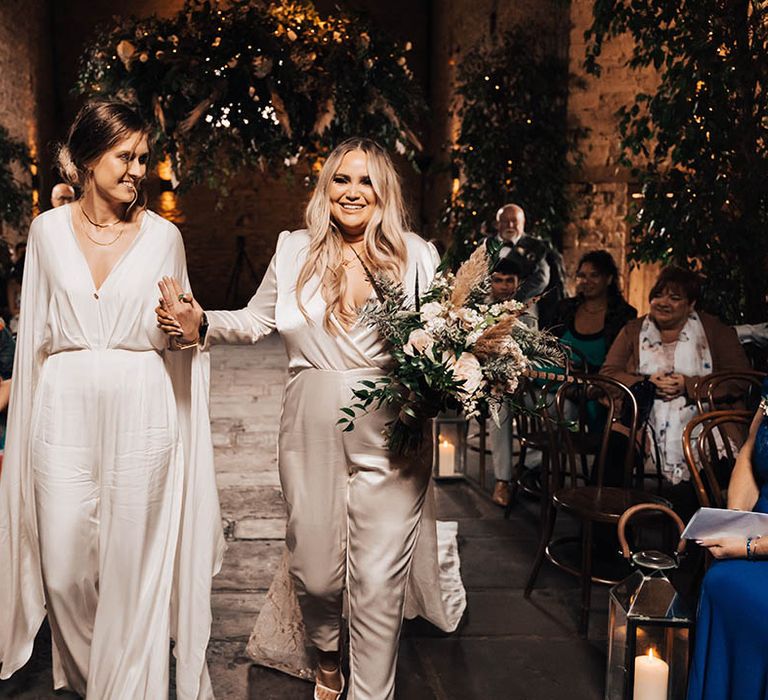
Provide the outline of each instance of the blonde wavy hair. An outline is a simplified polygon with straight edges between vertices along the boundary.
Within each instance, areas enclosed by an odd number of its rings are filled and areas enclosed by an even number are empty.
[[[329,155],[319,175],[317,184],[308,204],[305,217],[310,239],[308,255],[297,279],[296,291],[298,307],[306,319],[311,321],[302,301],[303,288],[315,274],[320,280],[321,293],[326,305],[323,326],[332,335],[338,333],[331,320],[333,312],[344,325],[351,325],[355,319],[355,309],[341,304],[347,290],[347,279],[343,264],[343,238],[331,215],[329,189],[345,155],[352,151],[360,150],[366,154],[368,174],[376,197],[374,211],[364,233],[362,259],[370,270],[384,274],[396,280],[402,279],[407,259],[405,236],[408,226],[399,178],[389,155],[377,142],[366,138],[354,137],[341,142]]]

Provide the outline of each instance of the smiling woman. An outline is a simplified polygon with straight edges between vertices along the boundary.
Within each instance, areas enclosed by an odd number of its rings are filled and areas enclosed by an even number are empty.
[[[0,482],[0,677],[7,678],[27,662],[42,616],[48,616],[54,642],[54,685],[92,698],[167,698],[170,636],[175,639],[177,697],[195,700],[213,697],[205,661],[210,621],[210,580],[219,566],[223,549],[207,409],[207,368],[200,353],[166,353],[166,337],[154,326],[155,280],[173,274],[187,284],[184,250],[177,228],[139,205],[149,152],[146,124],[124,103],[103,102],[86,105],[77,116],[59,158],[62,174],[77,190],[78,200],[35,218],[28,239],[18,339],[18,358],[12,386],[4,467]],[[172,616],[172,603],[183,614]]]
[[[349,600],[350,696],[358,700],[389,700],[393,698],[398,641],[407,597],[423,616],[448,631],[456,628],[465,604],[455,557],[438,567],[435,521],[431,518],[429,450],[409,459],[389,450],[384,431],[396,415],[389,409],[372,410],[357,420],[355,430],[343,432],[337,423],[360,381],[372,383],[385,377],[392,360],[387,342],[376,329],[358,322],[358,307],[372,294],[367,271],[379,272],[413,290],[417,277],[427,289],[439,261],[433,246],[407,230],[398,178],[387,152],[369,139],[353,138],[338,145],[326,161],[306,211],[307,229],[280,234],[274,257],[256,294],[244,310],[204,312],[194,300],[178,297],[184,290],[177,280],[163,280],[163,305],[158,308],[158,323],[168,333],[206,346],[217,343],[255,343],[275,329],[281,334],[288,354],[290,379],[285,390],[279,438],[279,473],[288,510],[288,569],[297,590],[308,646],[317,649],[315,700],[338,700],[345,686],[340,661],[342,602],[345,589]],[[299,621],[281,620],[282,629],[301,629]],[[277,578],[272,591],[288,591],[288,582]],[[458,582],[450,591],[440,591],[446,579]],[[304,639],[290,649],[305,651]],[[271,658],[285,657],[288,647]]]

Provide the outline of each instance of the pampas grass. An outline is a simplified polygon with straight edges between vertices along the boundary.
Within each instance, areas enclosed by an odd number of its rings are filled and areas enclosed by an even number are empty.
[[[489,259],[485,246],[481,244],[459,268],[456,274],[450,301],[454,308],[459,308],[465,305],[471,295],[485,288],[489,275]]]

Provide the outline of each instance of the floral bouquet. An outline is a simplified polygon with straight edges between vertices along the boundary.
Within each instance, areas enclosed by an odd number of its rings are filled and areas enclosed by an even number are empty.
[[[389,448],[400,454],[414,453],[422,443],[425,420],[449,408],[463,411],[467,418],[488,414],[498,423],[499,410],[506,399],[512,402],[521,376],[531,373],[535,366],[563,366],[565,357],[555,337],[531,328],[521,320],[528,306],[517,301],[489,302],[491,258],[485,246],[480,246],[454,275],[449,272],[438,272],[426,294],[420,295],[417,276],[414,299],[410,297],[401,284],[366,270],[378,298],[361,309],[361,320],[376,328],[390,344],[393,363],[389,375],[376,381],[365,380],[353,392],[356,402],[341,409],[344,415],[338,422],[346,432],[353,430],[355,417],[373,408],[388,406],[397,410],[397,417],[388,424]]]

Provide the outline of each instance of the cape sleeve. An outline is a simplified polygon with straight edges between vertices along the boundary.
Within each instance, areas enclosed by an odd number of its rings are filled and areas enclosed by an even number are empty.
[[[44,358],[45,331],[49,297],[49,283],[41,262],[40,239],[42,232],[42,223],[38,219],[33,222],[29,233],[21,298],[21,306],[7,425],[7,437],[3,465],[0,474],[0,592],[0,679],[7,679],[30,658],[35,636],[45,615],[44,599],[37,528],[31,458],[31,442],[33,427],[33,403]]]
[[[206,661],[206,653],[211,627],[211,594],[212,578],[220,570],[225,548],[215,475],[209,412],[209,354],[195,348],[181,351],[165,351],[165,363],[172,381],[184,454],[184,490],[172,596],[171,633],[175,643],[177,697],[184,700],[193,700],[213,697]],[[190,289],[183,243],[177,230],[174,248],[174,274],[185,289]]]

